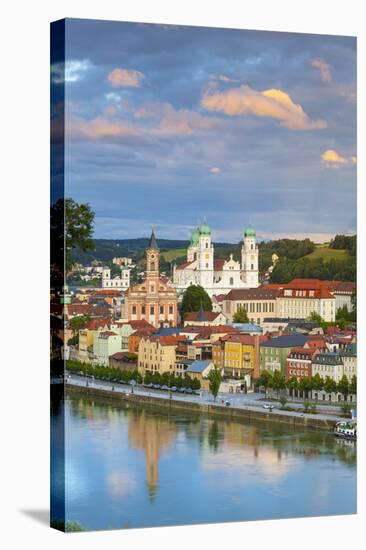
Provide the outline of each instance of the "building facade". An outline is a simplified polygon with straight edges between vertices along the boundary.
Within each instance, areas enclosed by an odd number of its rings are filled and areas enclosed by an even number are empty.
[[[174,375],[175,369],[176,357],[177,337],[169,336],[148,336],[140,339],[138,353],[138,370],[141,374],[144,377],[147,372],[163,374],[165,372],[169,372]]]
[[[191,241],[187,251],[187,261],[182,264],[173,266],[173,283],[179,295],[183,293],[190,285],[201,285],[210,296],[226,293],[235,288],[254,288],[258,286],[258,247],[256,243],[256,233],[253,227],[247,227],[244,233],[240,262],[234,260],[232,254],[228,260],[215,259],[210,227],[205,223],[192,232]]]
[[[159,258],[160,252],[155,237],[153,229],[150,240],[146,253],[146,265],[145,280],[141,283],[130,287],[126,292],[124,308],[128,321],[135,320],[145,320],[155,327],[166,326],[176,326],[177,322],[177,295],[174,287],[168,279],[160,277],[159,272]]]
[[[335,321],[336,309],[335,298],[324,282],[316,279],[293,279],[291,282],[278,289],[279,294],[277,300],[277,315],[282,318],[301,319],[309,319],[312,313],[320,315],[323,320],[330,322]]]
[[[111,269],[107,267],[103,267],[102,278],[102,288],[110,289],[116,289],[127,290],[130,286],[130,268],[126,266],[121,266],[121,275],[111,278]]]
[[[276,316],[276,309],[277,305],[276,300],[279,292],[275,289],[263,287],[248,289],[235,289],[230,291],[223,300],[223,312],[227,317],[229,322],[233,322],[235,313],[241,308],[244,308],[247,313],[248,318],[250,322],[260,325],[268,318],[272,318]]]

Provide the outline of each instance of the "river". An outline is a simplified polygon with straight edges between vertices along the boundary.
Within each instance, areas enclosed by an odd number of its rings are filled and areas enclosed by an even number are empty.
[[[144,527],[344,514],[356,513],[356,446],[354,442],[335,440],[332,434],[261,421],[230,421],[177,411],[170,413],[157,407],[133,405],[104,398],[93,398],[73,393],[64,401],[54,402],[51,415],[53,455],[51,480],[53,495],[51,502],[52,518],[62,518],[64,501],[66,522],[77,522],[86,530]],[[65,440],[61,437],[65,427]]]

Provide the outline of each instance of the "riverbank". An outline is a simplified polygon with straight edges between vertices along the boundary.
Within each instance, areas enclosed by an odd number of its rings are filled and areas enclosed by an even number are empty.
[[[65,387],[66,393],[84,393],[90,396],[102,396],[134,404],[140,404],[169,409],[184,410],[193,412],[208,416],[220,417],[229,419],[262,420],[270,422],[283,423],[294,426],[305,427],[329,431],[332,431],[336,423],[341,419],[336,418],[332,419],[318,418],[315,415],[295,413],[291,414],[278,411],[261,410],[248,407],[229,407],[219,404],[194,402],[182,399],[168,399],[160,397],[156,395],[144,395],[137,393],[116,392],[110,389],[79,385],[69,381]]]

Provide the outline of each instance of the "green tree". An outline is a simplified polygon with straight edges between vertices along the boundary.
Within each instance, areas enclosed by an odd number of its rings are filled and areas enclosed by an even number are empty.
[[[324,383],[324,391],[327,393],[335,393],[337,390],[337,383],[333,379],[328,376],[327,376]]]
[[[292,377],[288,379],[286,383],[286,387],[289,389],[291,397],[293,394],[294,390],[297,390],[298,388],[298,381],[296,377]]]
[[[239,306],[233,317],[233,322],[238,323],[249,323],[249,320],[246,309],[243,306],[239,305]]]
[[[59,199],[51,208],[51,240],[53,252],[51,259],[51,264],[53,254],[57,255],[57,251],[64,251],[66,258],[66,269],[69,271],[73,263],[71,251],[77,247],[84,252],[96,249],[92,238],[93,232],[94,217],[95,215],[89,204],[80,204],[69,198],[65,199]]]
[[[316,312],[312,312],[309,317],[310,320],[315,322],[321,325],[324,321],[320,315]]]
[[[75,336],[81,328],[82,329],[85,328],[90,318],[88,315],[79,315],[70,319],[69,324],[70,328],[72,331]]]
[[[285,395],[281,395],[280,398],[280,402],[282,407],[284,408],[286,405],[287,401],[287,397]]]
[[[214,398],[215,402],[219,390],[222,379],[222,377],[220,369],[215,366],[214,368],[210,370],[208,377],[209,383],[209,389]]]
[[[280,390],[285,389],[286,385],[286,382],[285,377],[279,370],[275,370],[272,377],[272,381],[271,385],[273,389],[277,392],[277,398],[278,398]]]
[[[353,375],[349,386],[349,392],[352,394],[357,394],[357,376]]]
[[[349,383],[348,379],[346,375],[343,375],[339,382],[338,383],[337,387],[338,391],[342,394],[345,400],[346,400],[347,396],[349,393]]]
[[[265,369],[260,372],[260,375],[257,381],[257,385],[259,386],[263,386],[265,389],[265,396],[267,393],[267,389],[272,386],[272,382],[273,378],[272,373]]]
[[[305,400],[307,401],[304,401],[304,412],[308,413],[310,408],[310,405],[309,401]]]
[[[202,307],[204,311],[212,311],[212,304],[211,300],[209,296],[202,286],[198,285],[190,285],[184,293],[182,301],[181,310],[181,315],[183,319],[187,313],[197,311]]]
[[[310,377],[301,377],[299,383],[299,390],[303,392],[304,393],[306,398],[307,398],[309,393],[313,388],[312,381]]]
[[[320,373],[316,373],[312,378],[312,386],[314,390],[319,391],[323,390],[324,386],[324,379],[318,374]]]

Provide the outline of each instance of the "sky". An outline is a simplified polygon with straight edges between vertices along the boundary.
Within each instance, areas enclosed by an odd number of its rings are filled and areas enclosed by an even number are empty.
[[[309,237],[321,243],[337,233],[353,234],[356,230],[356,38],[350,37],[285,33],[68,19],[66,25],[65,100],[65,193],[79,202],[89,202],[95,213],[95,238],[131,238],[148,236],[153,225],[158,238],[186,239],[197,224],[208,221],[215,241],[240,242],[245,226],[251,224],[256,228],[258,238]],[[55,58],[51,68],[51,80],[54,91],[62,85],[62,63]]]

